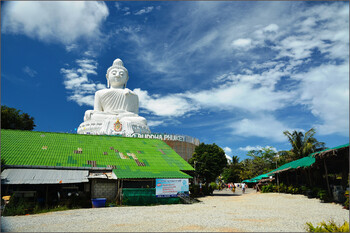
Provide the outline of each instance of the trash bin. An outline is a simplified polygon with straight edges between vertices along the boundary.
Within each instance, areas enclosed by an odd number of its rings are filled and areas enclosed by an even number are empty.
[[[106,198],[93,198],[95,199],[90,199],[92,200],[92,204],[93,208],[96,208],[105,207],[106,202]]]

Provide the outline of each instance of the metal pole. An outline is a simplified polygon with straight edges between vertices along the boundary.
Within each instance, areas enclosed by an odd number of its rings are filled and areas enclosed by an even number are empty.
[[[278,192],[279,194],[279,173],[276,174],[277,178]],[[277,168],[277,159],[276,161],[276,170]]]

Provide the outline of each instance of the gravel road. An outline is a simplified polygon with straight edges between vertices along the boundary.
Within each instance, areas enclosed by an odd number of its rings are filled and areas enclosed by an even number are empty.
[[[332,203],[322,203],[317,199],[309,199],[302,195],[298,195],[271,193],[261,194],[250,189],[242,196],[240,188],[234,193],[228,190],[214,192],[214,196],[199,198],[200,203],[185,205],[186,204],[137,207],[112,207],[71,210],[24,216],[1,217],[1,223],[2,231],[9,232],[277,232],[281,231],[288,232],[305,232],[305,222],[311,222],[315,225],[321,221],[327,221],[332,219],[339,224],[349,220],[349,210],[343,209],[341,205]]]

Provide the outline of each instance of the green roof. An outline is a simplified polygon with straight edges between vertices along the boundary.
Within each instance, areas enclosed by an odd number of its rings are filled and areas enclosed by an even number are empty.
[[[256,177],[249,179],[241,181],[249,183],[252,182],[256,182],[262,179],[263,178],[269,177],[269,176],[282,171],[291,169],[295,169],[299,168],[308,167],[315,163],[315,155],[322,152],[330,150],[339,149],[349,147],[349,143],[347,144],[341,145],[336,147],[330,148],[317,152],[313,153],[306,157],[287,163],[265,174],[260,175]]]
[[[267,178],[274,175],[269,173],[272,173],[270,172],[268,173],[266,173],[255,177],[250,179],[243,180],[242,182],[250,183],[257,182],[264,178]]]
[[[294,169],[300,168],[307,167],[311,166],[314,162],[315,164],[315,158],[311,156],[307,156],[307,157],[302,158],[285,164],[281,166],[276,169],[273,170],[266,174],[270,174],[279,172],[283,170]]]
[[[349,147],[349,143],[335,147],[326,149],[321,151],[315,152],[309,155],[312,156],[314,157],[316,154],[330,150],[334,150],[344,148]]]
[[[113,172],[120,178],[190,178],[192,177],[180,171],[195,170],[169,146],[163,141],[156,139],[129,138],[116,136],[98,135],[85,135],[47,132],[8,130],[1,129],[1,157],[6,160],[6,165],[52,166],[63,167],[114,167]]]

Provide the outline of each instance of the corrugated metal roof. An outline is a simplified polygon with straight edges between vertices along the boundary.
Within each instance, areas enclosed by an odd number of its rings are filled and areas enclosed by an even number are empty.
[[[113,170],[117,177],[125,179],[132,178],[190,178],[192,177],[179,171],[192,171],[195,169],[190,165],[173,150],[163,141],[154,139],[130,138],[102,135],[86,135],[44,132],[30,131],[8,130],[1,129],[1,157],[6,161],[6,165],[15,166],[37,166],[49,169],[49,166],[66,170],[65,167],[69,167],[83,169],[84,167],[94,170],[96,168]]]
[[[71,183],[77,183],[88,182],[89,171],[81,170],[65,170],[43,169],[5,169],[1,174],[1,183],[4,184],[48,184]]]

